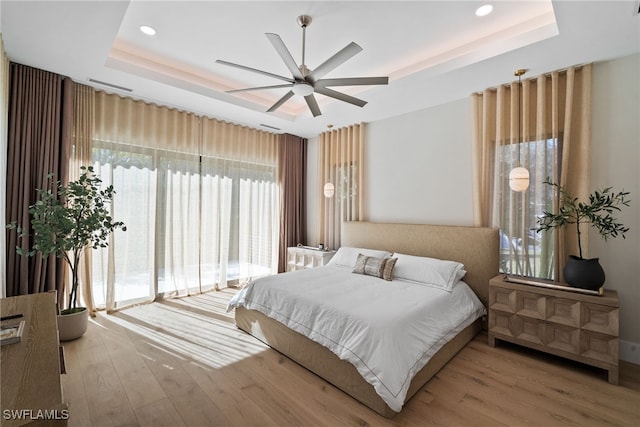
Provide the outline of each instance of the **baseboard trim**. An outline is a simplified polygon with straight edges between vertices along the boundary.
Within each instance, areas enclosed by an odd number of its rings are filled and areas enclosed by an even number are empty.
[[[640,344],[638,343],[628,341],[620,340],[620,345],[619,349],[620,351],[619,358],[624,361],[640,365]]]

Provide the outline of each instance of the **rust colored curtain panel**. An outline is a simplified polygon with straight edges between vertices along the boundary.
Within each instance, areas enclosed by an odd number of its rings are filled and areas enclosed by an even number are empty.
[[[278,272],[284,272],[286,268],[287,247],[306,242],[306,201],[305,197],[306,181],[307,140],[290,134],[282,134],[279,140],[279,166],[278,181],[280,189],[280,234],[278,264]]]
[[[50,185],[46,175],[54,173],[56,179],[67,183],[73,120],[73,81],[60,75],[13,63],[10,66],[10,82],[7,165],[7,196],[6,217],[8,222],[15,221],[22,227],[30,230],[29,206],[37,201],[37,188],[44,188]],[[63,302],[65,269],[61,260],[52,255],[44,260],[39,254],[32,257],[20,256],[13,250],[7,250],[7,296],[11,296],[57,290],[59,302]],[[14,230],[7,230],[7,248],[19,247],[32,248],[32,239],[28,237],[18,240]]]

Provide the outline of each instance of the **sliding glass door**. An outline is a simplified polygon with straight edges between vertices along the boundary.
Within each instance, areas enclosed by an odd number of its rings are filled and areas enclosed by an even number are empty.
[[[275,166],[110,143],[94,140],[93,163],[105,185],[114,184],[116,194],[112,208],[114,218],[127,224],[127,231],[115,234],[109,247],[95,251],[92,262],[94,299],[97,306],[104,306],[110,309],[167,295],[183,295],[245,282],[254,277],[275,273],[277,269],[277,250],[279,230],[278,201]]]

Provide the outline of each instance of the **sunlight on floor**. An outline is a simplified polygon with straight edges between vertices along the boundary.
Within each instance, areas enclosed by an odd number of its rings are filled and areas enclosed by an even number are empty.
[[[176,299],[170,299],[126,309],[113,314],[101,314],[94,321],[99,327],[108,328],[111,322],[127,330],[128,334],[137,334],[141,341],[174,357],[184,360],[191,360],[200,367],[221,368],[266,350],[267,346],[235,327],[233,312],[225,313],[226,304],[235,291],[226,290],[222,292],[213,292]],[[140,353],[143,358],[151,359],[151,356]]]

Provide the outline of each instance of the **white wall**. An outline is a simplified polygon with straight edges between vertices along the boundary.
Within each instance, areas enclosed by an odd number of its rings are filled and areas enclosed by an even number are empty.
[[[596,233],[590,233],[589,257],[599,257],[607,276],[605,287],[617,290],[620,301],[621,358],[640,364],[640,144],[640,55],[636,54],[628,57],[595,65],[593,74],[594,82],[593,98],[592,155],[591,185],[594,190],[610,186],[617,191],[630,191],[631,206],[625,209],[616,217],[631,229],[626,238],[604,241]]]
[[[471,184],[470,115],[468,100],[459,100],[444,105],[368,124],[365,149],[365,169],[366,189],[365,216],[368,221],[383,222],[432,223],[454,225],[471,225],[473,221]],[[308,151],[307,192],[307,224],[308,244],[315,246],[318,242],[318,192],[322,190],[322,185],[318,183],[318,150],[317,139],[309,139]]]
[[[471,225],[473,221],[472,198],[471,152],[469,143],[471,131],[469,105],[467,99],[369,124],[365,151],[366,189],[366,216],[368,220],[378,222],[433,223],[452,225]]]
[[[372,221],[471,225],[473,220],[472,204],[471,149],[471,117],[469,99],[463,99],[432,108],[369,124],[366,146],[366,176],[367,184],[366,219]],[[640,54],[629,57],[594,65],[592,188],[608,186],[631,191],[632,206],[621,213],[620,218],[631,230],[626,239],[611,240],[605,244],[596,236],[590,236],[590,256],[599,257],[607,275],[606,288],[617,290],[620,296],[621,340],[621,358],[640,364],[640,150],[639,124],[640,120],[639,71]],[[317,179],[317,142],[312,139],[309,144],[308,208],[308,228],[309,244],[317,244],[317,217],[315,200],[322,186]]]

